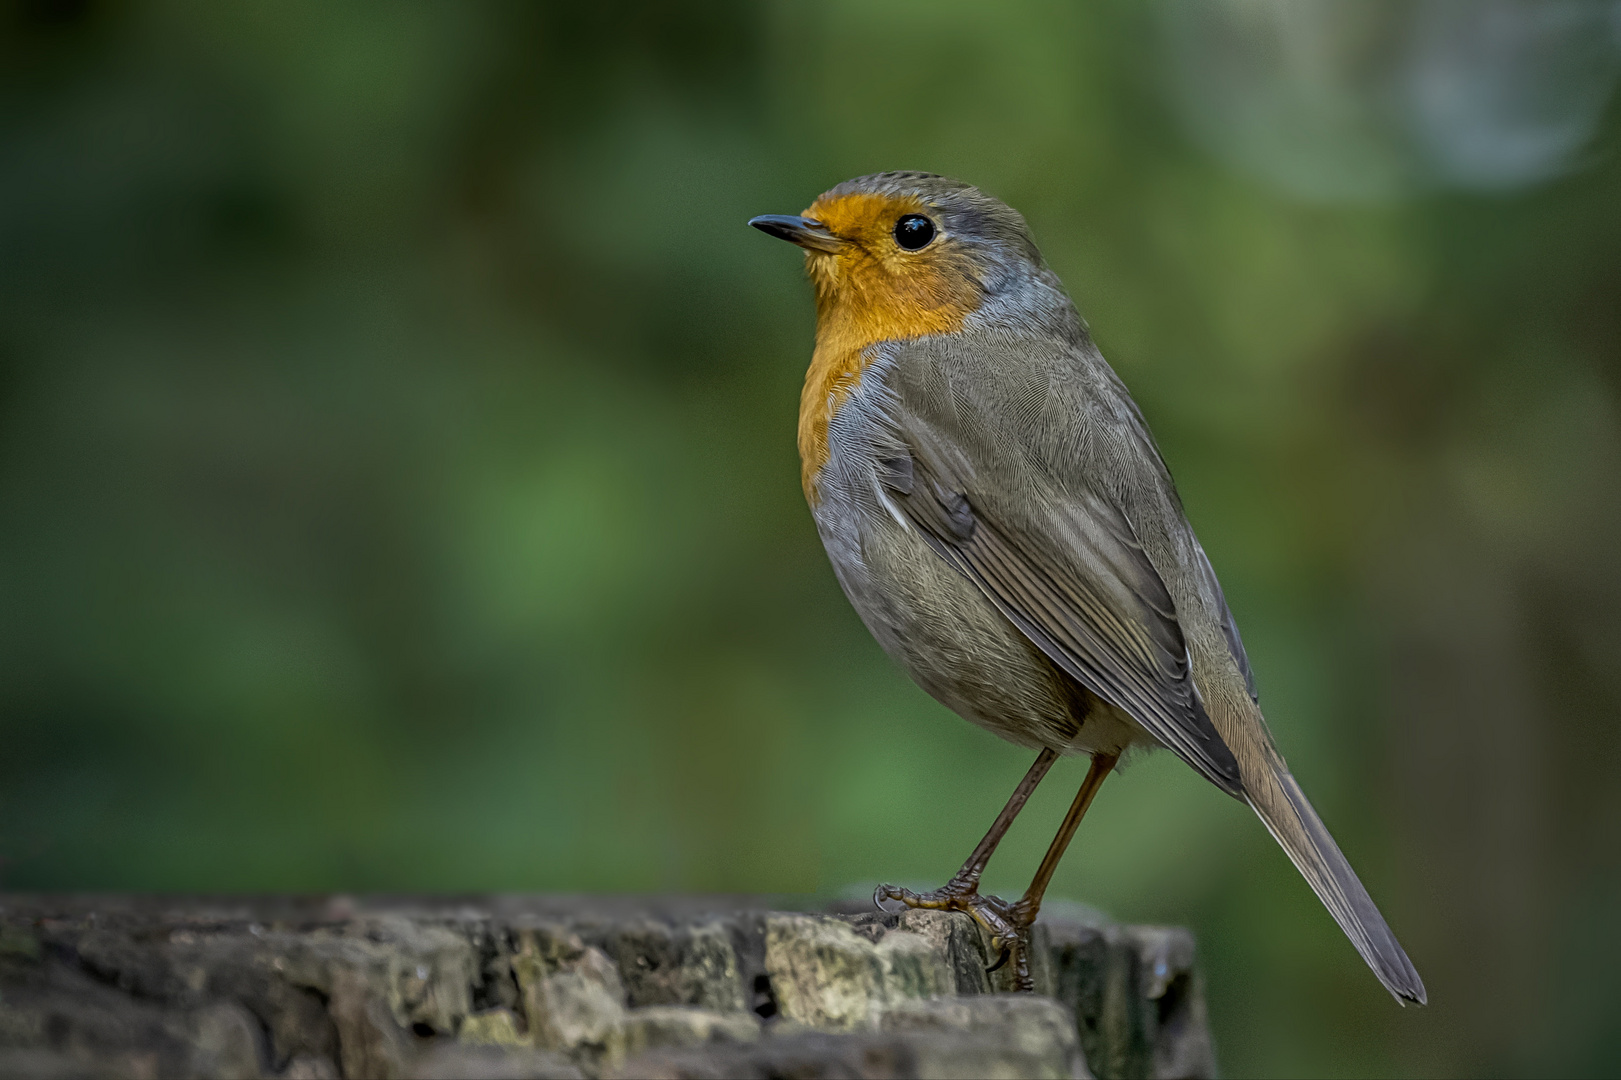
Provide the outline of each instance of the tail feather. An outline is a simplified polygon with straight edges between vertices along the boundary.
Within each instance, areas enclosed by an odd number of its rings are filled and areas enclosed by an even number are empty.
[[[1248,801],[1379,980],[1399,1002],[1427,1003],[1423,982],[1367,892],[1287,768],[1272,754],[1272,768],[1244,777]]]

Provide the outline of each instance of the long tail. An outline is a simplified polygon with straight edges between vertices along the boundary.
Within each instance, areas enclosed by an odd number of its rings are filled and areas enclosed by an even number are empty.
[[[1423,982],[1343,854],[1282,761],[1269,752],[1270,768],[1244,771],[1247,800],[1383,985],[1400,1002],[1427,1003]]]

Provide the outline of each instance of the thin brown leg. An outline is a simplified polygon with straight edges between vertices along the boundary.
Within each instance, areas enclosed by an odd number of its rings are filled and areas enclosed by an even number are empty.
[[[1018,936],[1017,943],[1002,942],[998,944],[1014,947],[1017,954],[1017,981],[1020,989],[1033,991],[1034,987],[1028,971],[1027,940],[1029,927],[1035,922],[1045,892],[1060,860],[1103,781],[1118,761],[1118,755],[1095,753],[1092,758],[1089,770],[1059,830],[1042,861],[1024,897],[1013,905],[1008,914]]]
[[[991,857],[1015,818],[1059,755],[1053,749],[1043,749],[968,860],[953,878],[942,888],[921,894],[908,889],[881,884],[875,892],[874,901],[880,905],[885,900],[899,900],[909,907],[967,912],[996,938],[1005,938],[1017,932],[1008,919],[1010,906],[996,897],[983,897],[978,894],[978,883]]]
[[[983,872],[999,843],[1039,783],[1059,756],[1053,749],[1043,749],[968,860],[952,881],[971,888],[975,888]]]

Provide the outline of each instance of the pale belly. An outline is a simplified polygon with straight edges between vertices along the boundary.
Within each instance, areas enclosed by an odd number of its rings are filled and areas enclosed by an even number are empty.
[[[1018,745],[1077,753],[1122,753],[1132,746],[1158,745],[1127,714],[1098,698],[1049,661],[974,585],[946,563],[916,533],[856,491],[826,490],[814,514],[834,570],[848,598],[878,642],[926,692],[965,718]]]

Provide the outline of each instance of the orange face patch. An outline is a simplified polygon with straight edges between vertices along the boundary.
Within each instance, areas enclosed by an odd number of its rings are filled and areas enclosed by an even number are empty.
[[[865,365],[864,350],[877,343],[956,331],[981,302],[981,285],[970,258],[944,232],[920,251],[905,251],[894,240],[895,223],[905,214],[935,215],[918,199],[864,193],[819,199],[804,215],[821,222],[843,243],[837,252],[806,251],[807,269],[816,290],[818,321],[815,349],[802,394],[798,434],[806,499],[816,504],[816,480],[828,458],[827,429],[833,414],[858,384]]]

